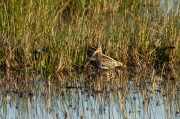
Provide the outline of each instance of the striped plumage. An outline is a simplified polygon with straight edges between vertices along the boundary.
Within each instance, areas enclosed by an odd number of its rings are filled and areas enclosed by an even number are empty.
[[[95,60],[98,66],[99,67],[103,69],[106,69],[116,67],[124,65],[122,63],[117,61],[112,58],[107,56],[102,53],[102,49],[100,45],[98,48],[94,53],[90,59],[91,59]]]

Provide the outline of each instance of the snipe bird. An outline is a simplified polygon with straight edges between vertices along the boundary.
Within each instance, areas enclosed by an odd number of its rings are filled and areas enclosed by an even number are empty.
[[[103,69],[105,69],[114,68],[119,66],[123,66],[123,63],[117,61],[112,58],[107,56],[102,53],[102,49],[101,46],[99,46],[92,56],[92,60],[93,58],[96,62],[98,66],[99,67]]]

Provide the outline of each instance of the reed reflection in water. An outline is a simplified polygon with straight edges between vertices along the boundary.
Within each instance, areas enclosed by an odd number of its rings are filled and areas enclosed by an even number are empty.
[[[24,73],[20,72],[12,71],[1,72],[0,91],[0,109],[0,117],[3,118],[66,118],[70,119],[79,118],[88,119],[92,118],[96,119],[101,118],[105,119],[108,118],[112,118],[116,119],[121,118],[152,118],[176,118],[180,117],[179,112],[179,90],[180,92],[179,83],[180,83],[178,73],[174,73],[175,77],[172,81],[172,72],[164,72],[162,76],[159,72],[152,71],[151,73],[143,73],[130,71],[126,70],[115,69],[110,71],[104,70],[99,70],[90,72],[78,73],[72,72],[67,75],[63,74],[53,75],[50,77],[45,78],[38,74],[34,73]]]

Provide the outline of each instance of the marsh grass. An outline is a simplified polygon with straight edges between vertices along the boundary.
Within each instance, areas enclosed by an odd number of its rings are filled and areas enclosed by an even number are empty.
[[[170,7],[168,12],[160,7],[160,1],[155,1],[153,0],[149,1],[115,0],[114,1],[104,0],[99,1],[93,0],[74,1],[68,0],[63,1],[49,0],[38,0],[14,1],[5,0],[0,2],[0,65],[4,67],[8,67],[17,69],[21,69],[25,67],[31,67],[37,70],[48,72],[57,71],[70,71],[74,69],[80,69],[85,65],[87,58],[87,49],[88,45],[101,46],[106,51],[105,54],[118,60],[125,64],[133,65],[137,65],[137,62],[141,62],[142,60],[152,65],[156,62],[161,63],[161,62],[172,63],[176,65],[179,64],[180,55],[179,48],[179,41],[180,37],[179,33],[180,29],[179,14],[179,9],[174,11],[174,6]],[[173,48],[169,50],[168,46],[172,46]],[[164,49],[163,52],[158,49]]]

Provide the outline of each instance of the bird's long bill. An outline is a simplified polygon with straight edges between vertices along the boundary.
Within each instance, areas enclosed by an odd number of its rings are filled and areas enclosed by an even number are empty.
[[[92,57],[99,51],[96,50],[92,56]]]

